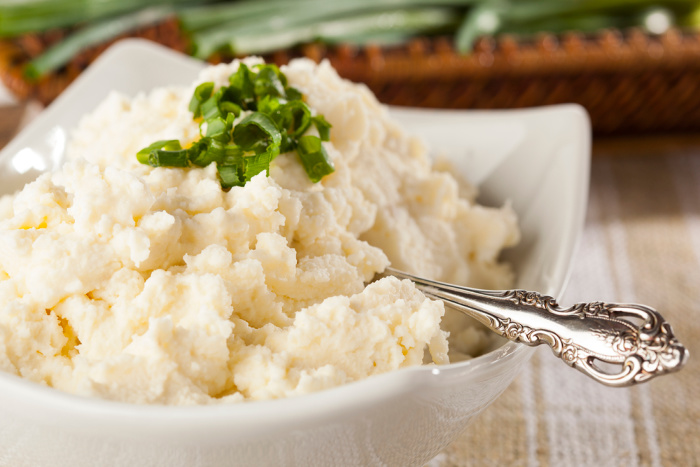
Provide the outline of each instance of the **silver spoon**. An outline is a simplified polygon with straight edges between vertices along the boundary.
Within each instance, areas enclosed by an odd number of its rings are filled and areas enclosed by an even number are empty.
[[[513,341],[532,346],[547,343],[558,358],[597,381],[609,386],[622,387],[644,382],[654,377],[679,370],[686,362],[689,354],[686,348],[676,339],[670,326],[657,311],[647,306],[635,304],[616,304],[600,302],[580,303],[567,308],[560,307],[553,297],[523,290],[490,291],[446,284],[387,268],[384,274],[410,280],[429,298],[442,300],[449,306],[474,318],[496,333]]]

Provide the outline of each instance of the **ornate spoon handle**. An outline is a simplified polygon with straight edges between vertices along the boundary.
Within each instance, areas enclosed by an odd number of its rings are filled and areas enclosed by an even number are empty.
[[[384,274],[412,280],[427,297],[442,300],[448,305],[476,319],[497,333],[513,341],[533,346],[545,343],[551,347],[554,354],[566,363],[605,385],[617,387],[629,386],[646,381],[654,377],[679,370],[688,359],[688,351],[674,336],[671,327],[657,311],[647,306],[632,304],[613,304],[600,302],[580,303],[568,308],[561,308],[552,297],[522,290],[492,291],[473,289],[429,280],[388,268]],[[598,361],[615,365],[613,370],[599,366]]]

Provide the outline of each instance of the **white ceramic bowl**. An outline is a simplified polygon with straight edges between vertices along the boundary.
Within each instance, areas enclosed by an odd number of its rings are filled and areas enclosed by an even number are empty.
[[[337,388],[295,398],[221,406],[183,407],[142,406],[78,397],[29,382],[9,374],[0,373],[0,464],[16,466],[113,466],[338,465],[422,465],[452,441],[472,419],[501,394],[533,352],[527,347],[511,343],[470,361],[439,367],[415,367],[373,377]],[[443,111],[391,109],[399,121],[425,138],[434,151],[449,156],[463,173],[481,187],[480,202],[497,206],[510,199],[519,216],[523,237],[520,245],[505,255],[514,265],[518,276],[517,286],[557,295],[563,291],[573,251],[584,220],[589,173],[590,127],[586,113],[578,106],[568,105],[534,109],[492,112]],[[189,83],[202,67],[202,63],[141,40],[126,40],[112,47],[45,111],[0,153],[0,194],[13,192],[42,172],[60,166],[66,139],[81,115],[93,109],[112,89],[132,95],[158,86]]]

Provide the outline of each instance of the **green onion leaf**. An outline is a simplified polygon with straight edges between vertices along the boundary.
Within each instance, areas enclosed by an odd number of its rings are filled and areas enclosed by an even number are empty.
[[[241,106],[242,108],[251,110],[249,104],[255,101],[255,93],[254,78],[253,74],[245,64],[241,63],[237,71],[228,78],[231,85],[228,92],[231,92],[231,101]]]
[[[305,103],[300,100],[291,101],[280,107],[277,113],[279,116],[278,125],[286,130],[289,135],[295,138],[301,136],[308,129],[312,122],[311,111],[309,107]]]
[[[259,100],[257,104],[257,111],[266,114],[274,119],[275,112],[280,108],[280,102],[279,98],[273,97],[269,95],[266,95]]]
[[[193,118],[198,118],[201,114],[201,104],[205,101],[210,98],[213,91],[214,86],[214,82],[205,82],[196,87],[192,98],[189,104],[189,109],[193,114]]]
[[[188,149],[188,158],[191,164],[201,167],[205,166],[212,162],[211,160],[208,160],[207,152],[208,148],[206,142],[206,138],[196,142]]]
[[[205,167],[214,162],[220,163],[225,157],[226,143],[212,138],[205,138],[194,144],[191,149],[190,156],[190,161],[194,166]],[[197,149],[194,145],[198,145]]]
[[[267,150],[268,146],[275,146],[279,147],[282,139],[281,133],[273,121],[265,114],[258,112],[253,112],[237,124],[233,131],[233,136],[234,142],[244,150],[259,153]]]
[[[207,142],[207,148],[206,152],[202,155],[200,159],[204,166],[208,165],[212,162],[221,162],[225,158],[226,148],[226,143],[219,141],[215,139],[209,139]]]
[[[245,162],[245,169],[244,176],[246,182],[251,180],[256,175],[264,171],[269,175],[269,168],[272,161],[279,153],[279,146],[271,146],[268,150],[262,153],[242,158]]]
[[[294,151],[297,147],[297,140],[289,136],[287,132],[282,132],[282,141],[280,145],[280,153],[284,153]]]
[[[226,123],[228,128],[231,129],[233,128],[233,123],[236,117],[237,119],[238,115],[233,113],[229,113],[226,117]]]
[[[159,149],[151,151],[149,155],[148,164],[154,167],[189,167],[188,150],[184,149],[176,150],[157,150]]]
[[[464,54],[471,51],[476,40],[479,36],[495,34],[502,26],[501,9],[490,2],[486,2],[477,6],[469,11],[465,16],[462,23],[456,32],[455,45],[458,52]]]
[[[220,117],[216,117],[206,121],[207,127],[205,137],[214,139],[221,142],[225,144],[229,142],[231,137],[231,127],[228,122]]]
[[[245,182],[244,173],[245,169],[244,152],[239,146],[233,145],[226,145],[224,153],[224,159],[217,165],[222,166],[234,167],[236,168],[239,180]]]
[[[233,115],[234,117],[238,117],[242,110],[239,104],[227,101],[222,101],[219,105],[220,110],[224,113],[228,115]]]
[[[222,116],[221,110],[219,107],[219,101],[221,97],[221,91],[217,91],[217,92],[201,104],[201,113],[203,118],[207,120]]]
[[[244,164],[243,160],[244,152],[239,146],[233,144],[225,146],[225,154],[221,164],[226,165],[236,165],[243,169]]]
[[[181,149],[180,141],[176,140],[161,140],[153,143],[137,152],[137,159],[140,163],[145,164],[149,164],[149,157],[152,152],[158,150],[177,150]]]
[[[60,26],[63,20],[68,20],[65,25],[84,22],[78,18],[87,13],[87,19],[103,17],[101,21],[89,23],[84,27],[78,28],[63,40],[57,42],[27,64],[24,71],[28,78],[36,80],[66,65],[75,56],[86,49],[106,42],[126,33],[163,21],[167,17],[173,14],[173,9],[168,6],[147,8],[143,9],[144,3],[129,5],[133,0],[122,0],[118,3],[110,1],[73,1],[71,7],[80,10],[66,16],[55,11],[51,13],[52,6],[57,5],[59,10],[65,8],[66,1],[42,1],[38,6],[34,1],[0,1],[0,36],[8,35],[8,26],[16,31],[13,35],[29,26],[30,30],[41,31]],[[6,15],[8,4],[35,9],[35,13],[23,18],[16,18]],[[128,10],[138,10],[115,18],[112,13],[125,12]],[[164,0],[146,3],[171,3]],[[92,15],[102,10],[102,14]]]
[[[268,95],[278,97],[286,98],[285,86],[286,82],[286,78],[275,65],[258,65],[257,68],[259,71],[254,83],[254,89],[255,95],[261,98]]]
[[[307,135],[299,138],[298,142],[297,151],[300,159],[308,175],[312,182],[316,183],[321,180],[324,176],[334,172],[335,168],[326,151],[322,144],[321,139],[315,136]]]
[[[322,141],[330,141],[330,130],[332,126],[329,122],[326,121],[323,115],[317,115],[311,119],[313,123],[316,127],[319,133],[320,137]]]
[[[238,169],[234,166],[218,166],[217,169],[219,175],[220,181],[222,188],[230,188],[236,186],[243,186],[244,182],[239,176]]]
[[[241,92],[233,86],[227,86],[220,89],[221,93],[220,104],[219,106],[223,112],[233,112],[237,117],[241,113],[244,103],[241,99]]]
[[[286,91],[287,99],[290,101],[297,100],[301,100],[302,98],[302,93],[298,90],[295,88],[291,87],[287,87],[285,91]]]

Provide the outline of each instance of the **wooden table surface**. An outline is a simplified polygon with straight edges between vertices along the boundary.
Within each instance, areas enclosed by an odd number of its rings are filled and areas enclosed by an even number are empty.
[[[0,148],[5,146],[8,143],[15,133],[24,111],[24,106],[20,105],[14,106],[6,106],[0,107]]]

